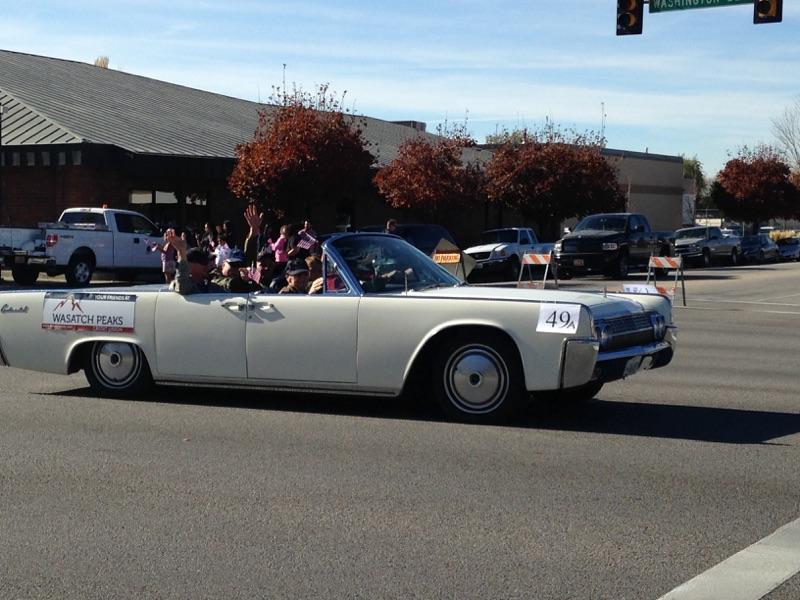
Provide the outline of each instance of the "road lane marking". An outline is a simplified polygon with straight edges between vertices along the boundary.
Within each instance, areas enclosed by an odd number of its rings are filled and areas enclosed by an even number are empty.
[[[800,312],[796,311],[759,310],[749,310],[738,308],[725,308],[707,307],[689,306],[673,305],[673,309],[706,311],[723,312],[745,312],[753,314],[765,314],[788,315],[800,316]]]
[[[753,304],[768,306],[776,306],[800,308],[800,304],[767,302],[758,300],[749,301],[741,300],[732,300],[714,299],[693,297],[691,300],[694,302],[719,303],[730,304],[746,304],[755,305]]]
[[[659,600],[756,600],[763,597],[792,577],[800,571],[800,518],[780,528],[770,535],[746,548],[662,596]]]
[[[800,297],[800,293],[796,293],[794,294],[785,295],[781,296],[776,296],[762,299],[765,301],[768,300],[776,300],[780,299],[796,297]],[[759,302],[763,300],[758,300]]]

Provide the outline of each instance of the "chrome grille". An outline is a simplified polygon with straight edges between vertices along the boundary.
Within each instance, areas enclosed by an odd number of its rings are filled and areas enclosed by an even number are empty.
[[[610,341],[602,350],[616,350],[632,346],[643,345],[649,344],[655,341],[653,329],[649,313],[638,313],[603,320],[602,323],[610,329]]]

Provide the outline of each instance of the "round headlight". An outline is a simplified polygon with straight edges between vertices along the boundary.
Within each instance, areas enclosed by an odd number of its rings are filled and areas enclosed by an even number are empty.
[[[663,339],[665,335],[666,331],[666,323],[664,318],[659,312],[650,316],[652,326],[655,340],[659,341]]]
[[[595,325],[595,330],[596,336],[599,342],[601,350],[608,347],[611,341],[611,327],[608,325],[601,322]]]

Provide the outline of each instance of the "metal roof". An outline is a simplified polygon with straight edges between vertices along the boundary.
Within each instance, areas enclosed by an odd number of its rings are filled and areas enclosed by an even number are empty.
[[[108,144],[139,154],[233,158],[236,145],[251,140],[257,126],[259,109],[274,110],[275,107],[221,95],[80,62],[0,50],[0,101],[6,110],[2,116],[2,145],[17,145],[79,143]],[[418,132],[410,127],[368,117],[359,117],[364,119],[364,138],[371,143],[370,150],[382,165],[391,161],[404,140],[418,136],[435,139],[432,134]]]

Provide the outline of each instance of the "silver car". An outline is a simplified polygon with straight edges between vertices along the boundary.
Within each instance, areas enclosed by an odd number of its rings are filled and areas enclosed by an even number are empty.
[[[710,267],[713,262],[724,262],[731,265],[738,265],[741,252],[741,240],[737,237],[724,237],[719,227],[694,227],[676,230],[675,235],[674,251],[675,255],[683,257],[685,264],[693,263],[703,267]]]

